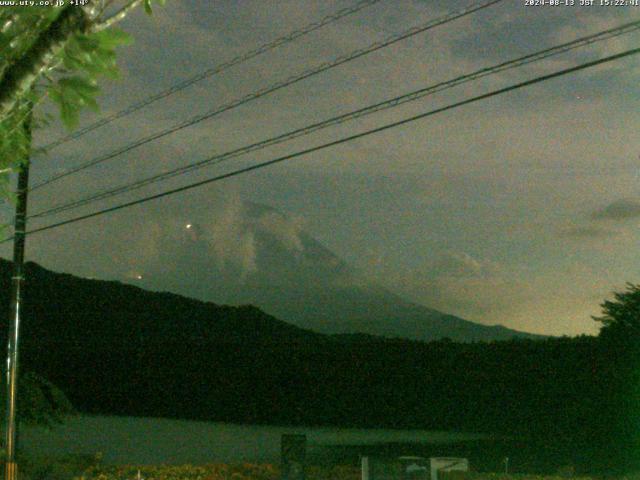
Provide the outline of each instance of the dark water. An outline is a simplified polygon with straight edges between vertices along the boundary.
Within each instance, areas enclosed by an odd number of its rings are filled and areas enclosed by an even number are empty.
[[[21,445],[24,451],[37,455],[90,454],[101,452],[105,463],[118,464],[199,464],[217,462],[234,463],[238,462],[279,463],[281,435],[285,433],[304,433],[307,437],[309,462],[318,463],[357,463],[359,455],[373,453],[406,455],[436,453],[441,456],[456,453],[461,442],[473,442],[484,437],[476,434],[417,430],[351,429],[299,427],[255,426],[149,418],[80,416],[68,420],[65,424],[50,431],[36,427],[24,428],[21,432]]]

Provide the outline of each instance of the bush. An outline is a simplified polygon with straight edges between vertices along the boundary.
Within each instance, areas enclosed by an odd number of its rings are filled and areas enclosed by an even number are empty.
[[[144,480],[280,480],[280,468],[270,464],[252,464],[246,463],[237,465],[221,464],[214,464],[202,466],[185,465],[179,466],[162,465],[158,466],[137,466],[133,465],[119,466],[107,466],[95,465],[85,470],[81,476],[77,476],[75,480],[136,480],[139,476]],[[339,466],[328,468],[312,466],[307,466],[306,471],[307,480],[358,480],[360,476],[360,469],[356,467]]]
[[[62,457],[55,458],[45,457],[28,457],[19,459],[20,471],[20,478],[27,480],[69,480],[83,476],[85,472],[93,468],[97,468],[101,459],[100,453],[95,455],[69,455]]]

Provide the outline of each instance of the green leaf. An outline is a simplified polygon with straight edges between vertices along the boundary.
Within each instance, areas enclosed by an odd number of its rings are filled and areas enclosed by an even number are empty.
[[[74,90],[59,83],[50,89],[49,98],[59,105],[61,118],[67,128],[73,128],[78,124],[79,118],[79,110],[82,106],[82,104],[79,100],[81,99]]]
[[[0,242],[9,238],[9,229],[10,225],[6,224],[1,224],[0,222]]]
[[[61,79],[58,83],[64,88],[70,88],[76,91],[81,97],[85,98],[91,98],[97,95],[100,90],[95,81],[85,78],[87,77],[74,76]]]
[[[134,38],[125,31],[115,28],[111,28],[96,33],[92,35],[98,42],[98,47],[102,49],[112,50],[119,46],[131,44]]]
[[[79,123],[79,115],[78,110],[75,106],[68,102],[61,102],[60,107],[61,117],[63,122],[67,128],[72,129],[76,127]]]
[[[150,14],[151,16],[152,12],[151,0],[144,0],[144,7],[145,11],[149,16]]]
[[[11,205],[15,205],[16,201],[17,201],[17,197],[16,192],[12,191],[9,179],[10,178],[8,174],[0,176],[0,198],[7,200]]]
[[[93,35],[89,35],[77,34],[75,37],[78,44],[81,49],[87,51],[97,50],[100,46],[100,39]]]

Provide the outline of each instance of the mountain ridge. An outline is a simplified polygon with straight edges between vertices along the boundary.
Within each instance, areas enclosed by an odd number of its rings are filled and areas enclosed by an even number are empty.
[[[189,221],[189,227],[179,234],[168,232],[154,234],[154,248],[161,256],[140,266],[140,280],[132,279],[147,289],[158,291],[169,291],[220,304],[240,305],[251,304],[287,323],[323,334],[349,333],[363,333],[391,338],[398,337],[421,341],[432,341],[445,337],[457,341],[481,341],[506,340],[514,337],[539,338],[543,336],[514,330],[501,326],[489,326],[467,320],[409,301],[370,280],[303,229],[301,222],[269,206],[243,201],[229,207],[229,213],[215,220],[195,218]]]
[[[280,340],[319,340],[322,336],[353,335],[379,340],[400,338],[423,341],[419,335],[409,336],[395,335],[393,328],[381,333],[372,333],[370,328],[361,330],[356,327],[320,331],[284,321],[259,307],[246,303],[238,305],[222,305],[193,298],[180,294],[167,291],[151,291],[139,286],[115,280],[87,279],[64,273],[53,272],[34,262],[26,262],[27,285],[40,287],[43,302],[37,301],[29,307],[41,313],[47,309],[46,299],[58,296],[52,289],[61,289],[68,292],[77,289],[84,290],[80,298],[86,300],[88,311],[80,313],[80,317],[86,317],[98,307],[111,318],[108,312],[108,303],[102,296],[124,300],[127,294],[143,303],[151,311],[144,313],[135,303],[127,302],[132,308],[132,313],[139,315],[151,315],[159,309],[169,310],[179,316],[182,308],[183,315],[189,323],[189,330],[198,332],[202,336],[207,336],[206,327],[223,333],[231,339],[235,330],[238,338],[265,335],[264,342],[274,335]],[[405,306],[405,312],[411,312],[416,330],[425,322],[424,312],[431,314],[430,322],[440,324],[435,327],[444,333],[428,340],[435,340],[445,338],[457,341],[482,341],[505,340],[515,337],[526,338],[544,338],[540,336],[515,331],[499,325],[490,326],[480,325],[415,304],[405,301],[391,292],[380,289],[397,303]],[[193,317],[193,312],[201,310],[215,317],[236,319],[230,324],[216,324],[202,312]],[[8,277],[12,262],[0,258],[0,273],[4,278]],[[9,284],[5,284],[0,300],[8,305]],[[165,324],[156,327],[168,334],[170,328]],[[309,311],[314,312],[317,305],[308,305]],[[362,324],[366,326],[367,318],[361,318]],[[493,332],[493,336],[486,335],[485,332]],[[190,310],[189,316],[183,314]],[[479,328],[483,335],[477,334]],[[335,297],[337,292],[330,292]],[[244,327],[242,322],[249,322]],[[73,314],[78,317],[79,311]]]
[[[556,425],[558,418],[546,418],[560,400],[564,411],[576,412],[575,423],[591,403],[586,401],[579,411],[572,410],[576,396],[591,378],[592,370],[584,367],[596,361],[595,339],[513,339],[509,341],[462,343],[447,341],[424,342],[400,338],[390,339],[361,333],[325,335],[286,324],[253,306],[222,306],[167,293],[152,292],[116,281],[90,280],[53,272],[30,262],[25,265],[26,278],[20,346],[21,371],[37,373],[61,389],[80,413],[91,414],[173,418],[253,424],[304,425],[433,429],[499,433],[505,426],[528,425],[533,417],[542,426]],[[0,307],[8,311],[10,297],[11,263],[0,259]],[[1,342],[6,341],[8,315],[3,317]]]

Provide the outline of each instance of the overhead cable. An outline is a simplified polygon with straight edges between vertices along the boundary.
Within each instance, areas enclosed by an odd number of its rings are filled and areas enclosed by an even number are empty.
[[[119,195],[206,167],[218,164],[243,155],[333,126],[420,99],[471,81],[533,63],[582,47],[636,31],[640,30],[640,21],[635,21],[593,34],[556,46],[488,67],[393,98],[300,128],[245,146],[183,166],[114,188],[90,195],[74,201],[63,203],[33,214],[28,218],[40,218],[56,214]]]
[[[146,144],[211,118],[274,92],[331,69],[426,31],[489,7],[504,0],[491,0],[484,3],[472,5],[421,25],[391,36],[383,40],[339,57],[332,61],[324,63],[254,92],[238,98],[205,113],[196,115],[189,119],[171,127],[158,131],[122,147],[64,171],[34,185],[30,190],[35,190],[63,178],[99,164]]]
[[[349,142],[404,125],[447,111],[539,83],[589,68],[607,63],[640,53],[640,48],[635,48],[597,60],[561,70],[476,96],[410,117],[372,129],[313,147],[256,164],[183,186],[100,210],[27,231],[27,234],[33,234],[49,230],[106,214],[158,199],[166,197],[225,179],[233,177],[270,166],[328,148]],[[13,239],[11,236],[0,243],[4,243]]]
[[[123,117],[127,116],[157,101],[183,90],[196,83],[225,71],[229,68],[252,59],[315,31],[338,20],[350,15],[381,1],[382,0],[361,0],[352,6],[344,8],[307,25],[251,50],[238,55],[230,60],[207,69],[193,76],[175,84],[166,89],[134,103],[119,111],[101,118],[95,122],[38,148],[39,151],[48,151],[58,146],[81,137],[88,133]]]

